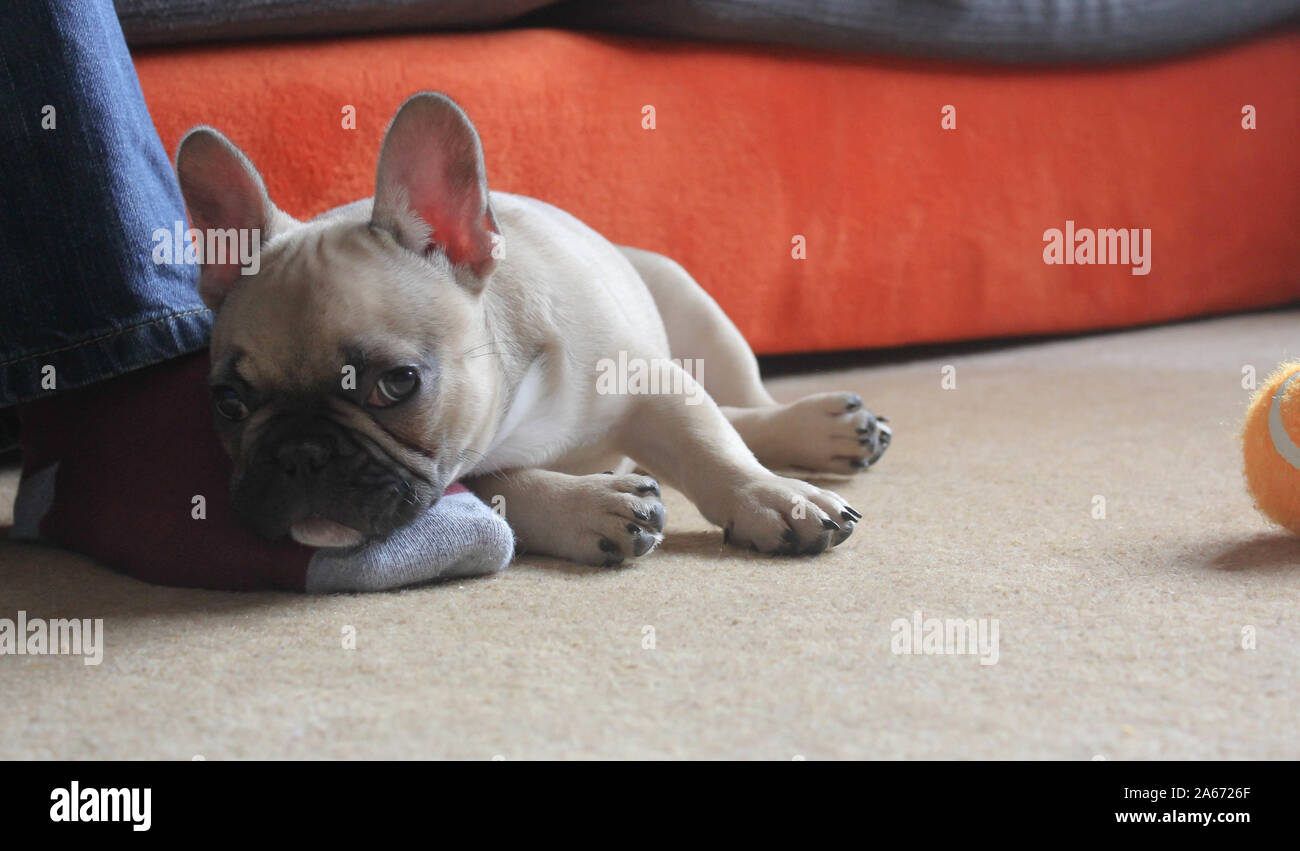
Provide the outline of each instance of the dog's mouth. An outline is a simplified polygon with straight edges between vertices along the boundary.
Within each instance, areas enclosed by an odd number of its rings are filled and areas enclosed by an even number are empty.
[[[402,463],[372,438],[319,415],[284,413],[269,421],[243,459],[238,459],[231,483],[232,502],[239,519],[262,537],[273,540],[287,536],[298,543],[315,548],[355,547],[370,539],[381,538],[402,527],[431,506],[443,492],[436,482]]]
[[[352,547],[361,543],[366,537],[362,531],[317,514],[313,514],[292,524],[289,529],[289,535],[295,541],[306,546],[336,548]]]

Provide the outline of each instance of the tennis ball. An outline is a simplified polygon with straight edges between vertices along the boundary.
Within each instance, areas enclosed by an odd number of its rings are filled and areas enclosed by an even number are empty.
[[[1241,432],[1246,485],[1258,508],[1273,521],[1295,533],[1300,535],[1300,361],[1292,361],[1282,365],[1258,388],[1249,405]]]

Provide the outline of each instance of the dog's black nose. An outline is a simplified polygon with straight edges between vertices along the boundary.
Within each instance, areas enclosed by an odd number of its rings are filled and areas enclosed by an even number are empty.
[[[317,437],[286,441],[275,449],[275,460],[283,471],[291,475],[299,475],[319,471],[332,458],[333,450],[329,438]]]

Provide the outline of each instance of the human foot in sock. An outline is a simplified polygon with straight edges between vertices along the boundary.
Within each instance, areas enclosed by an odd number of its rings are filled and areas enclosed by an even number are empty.
[[[504,569],[513,554],[513,536],[506,522],[474,496],[455,484],[429,511],[386,539],[347,549],[315,549],[288,541],[271,543],[257,537],[236,521],[228,492],[230,464],[211,428],[207,384],[208,360],[206,353],[187,356],[22,407],[23,474],[16,503],[13,534],[15,538],[39,539],[79,552],[129,575],[156,584],[228,590],[273,589],[314,592],[375,591],[434,580],[486,574]]]

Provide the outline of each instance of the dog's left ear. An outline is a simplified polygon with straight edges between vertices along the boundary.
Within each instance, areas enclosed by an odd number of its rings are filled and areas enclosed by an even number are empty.
[[[423,92],[410,97],[400,108],[386,133],[378,164],[372,224],[391,232],[403,246],[418,253],[441,249],[455,266],[469,267],[479,287],[493,270],[502,237],[490,205],[482,147],[478,134],[466,114],[451,99],[439,93]]]

